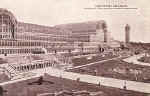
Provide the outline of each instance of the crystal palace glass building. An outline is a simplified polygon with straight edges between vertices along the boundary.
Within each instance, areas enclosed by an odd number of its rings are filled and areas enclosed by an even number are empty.
[[[25,54],[31,53],[46,52],[50,53],[63,52],[67,51],[68,52],[76,50],[81,50],[94,51],[98,51],[97,47],[100,43],[102,45],[106,44],[108,45],[113,44],[117,46],[118,46],[118,43],[114,42],[114,41],[110,36],[109,32],[107,32],[107,29],[105,21],[98,21],[79,23],[69,24],[57,25],[53,27],[45,26],[34,24],[19,22],[11,12],[6,9],[1,8],[0,11],[0,54],[22,54],[27,53]]]

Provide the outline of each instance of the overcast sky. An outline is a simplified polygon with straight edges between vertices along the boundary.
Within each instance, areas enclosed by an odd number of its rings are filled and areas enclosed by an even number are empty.
[[[150,10],[149,3],[150,5],[150,0],[129,0],[129,6],[134,7],[138,7],[138,9],[137,10],[133,9],[126,10],[122,9],[114,10],[87,10],[83,8],[92,7],[96,4],[100,4],[101,3],[99,2],[104,0],[0,0],[0,7],[2,8],[6,8],[12,12],[16,17],[18,21],[22,21],[24,22],[38,24],[51,26],[59,24],[71,23],[88,21],[97,20],[104,20],[107,22],[109,30],[114,38],[118,40],[124,40],[124,25],[128,23],[131,27],[131,40],[134,41],[141,42],[150,42]]]

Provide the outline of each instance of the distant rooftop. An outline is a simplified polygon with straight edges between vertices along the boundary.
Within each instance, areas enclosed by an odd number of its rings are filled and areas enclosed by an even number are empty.
[[[98,21],[91,21],[79,23],[75,23],[65,24],[57,25],[55,26],[56,28],[65,29],[72,31],[73,33],[76,32],[92,32],[96,30],[97,29],[97,25],[99,25],[101,28],[102,24],[106,24],[104,20],[100,20]]]

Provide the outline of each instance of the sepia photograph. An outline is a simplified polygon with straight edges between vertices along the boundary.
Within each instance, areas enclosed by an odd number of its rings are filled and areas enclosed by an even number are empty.
[[[150,96],[150,23],[150,0],[74,0],[0,0],[0,96]]]

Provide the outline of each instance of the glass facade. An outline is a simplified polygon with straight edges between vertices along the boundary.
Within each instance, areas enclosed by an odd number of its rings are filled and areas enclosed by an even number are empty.
[[[10,14],[12,13],[6,12],[3,10],[4,11],[0,11],[0,39],[14,39],[15,38],[16,24],[15,19],[14,21],[15,18]]]

